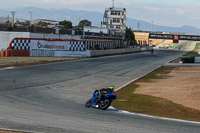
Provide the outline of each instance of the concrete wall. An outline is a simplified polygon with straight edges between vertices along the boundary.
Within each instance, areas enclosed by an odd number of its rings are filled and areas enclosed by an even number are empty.
[[[195,57],[195,63],[200,63],[200,57]]]
[[[89,50],[85,50],[87,51],[55,51],[55,57],[91,57],[91,54]]]
[[[147,50],[145,48],[141,49],[142,48],[126,48],[122,49],[114,49],[100,50],[93,50],[91,51],[91,55],[92,57],[95,56],[110,55],[118,54],[125,53],[137,52]]]
[[[7,49],[9,45],[13,38],[17,38],[17,37],[21,38],[21,37],[25,38],[29,38],[30,37],[30,33],[28,32],[0,32],[0,51],[3,50]]]
[[[94,50],[78,51],[57,51],[53,50],[55,51],[45,50],[31,50],[30,52],[30,56],[38,56],[43,57],[41,56],[48,57],[92,57],[99,56],[110,55],[126,53],[130,53],[144,51],[148,50],[145,48],[128,48],[126,49],[115,49],[99,50]]]
[[[30,56],[37,57],[90,57],[91,55],[91,54],[89,50],[83,51],[63,51],[47,50],[31,50],[30,52]]]

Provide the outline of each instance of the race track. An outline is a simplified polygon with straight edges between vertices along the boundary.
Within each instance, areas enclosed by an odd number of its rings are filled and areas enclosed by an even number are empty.
[[[151,55],[150,52],[137,53],[124,55],[110,56],[97,58],[93,58],[84,60],[50,64],[44,65],[26,67],[7,70],[0,70],[0,128],[20,130],[25,131],[53,133],[63,132],[64,133],[70,132],[71,133],[91,133],[95,132],[104,133],[184,133],[199,133],[200,129],[200,124],[195,124],[178,122],[154,119],[150,118],[126,114],[120,113],[116,111],[109,110],[103,111],[91,108],[85,108],[84,105],[85,101],[89,98],[95,89],[106,87],[113,85],[117,88],[138,77],[181,55],[185,52],[170,50],[156,50],[155,54]]]

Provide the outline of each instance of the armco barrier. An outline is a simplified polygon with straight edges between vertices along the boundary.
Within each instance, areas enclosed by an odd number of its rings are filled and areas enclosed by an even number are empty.
[[[194,63],[195,61],[195,57],[182,57],[181,59],[183,63]]]

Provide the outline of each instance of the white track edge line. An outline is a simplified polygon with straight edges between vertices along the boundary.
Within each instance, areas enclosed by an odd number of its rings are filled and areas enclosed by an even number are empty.
[[[14,132],[18,132],[31,133],[45,133],[43,132],[38,132],[34,131],[20,130],[12,129],[4,128],[0,128],[0,130],[9,131]]]
[[[185,120],[172,118],[163,117],[157,116],[149,115],[138,113],[131,112],[122,110],[119,110],[111,106],[110,108],[111,110],[115,110],[116,112],[116,109],[118,113],[120,113],[132,115],[139,116],[143,117],[156,119],[163,120],[171,121],[175,122],[179,122],[193,124],[199,124],[200,126],[200,122],[194,121]]]

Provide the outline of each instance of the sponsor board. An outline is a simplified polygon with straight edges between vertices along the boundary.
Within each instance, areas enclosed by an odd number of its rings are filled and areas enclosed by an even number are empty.
[[[149,38],[156,39],[173,39],[175,37],[173,35],[167,34],[149,34]]]
[[[154,39],[170,39],[175,41],[173,42],[177,42],[179,40],[187,40],[200,41],[200,36],[190,35],[177,35],[163,34],[149,34],[149,38]]]
[[[53,50],[70,50],[70,41],[53,41],[37,40],[31,40],[31,44],[30,47],[31,51],[33,49]]]
[[[179,40],[179,35],[174,35],[174,40]]]
[[[186,35],[180,35],[179,38],[181,40],[194,40],[199,41],[200,40],[200,36]]]

